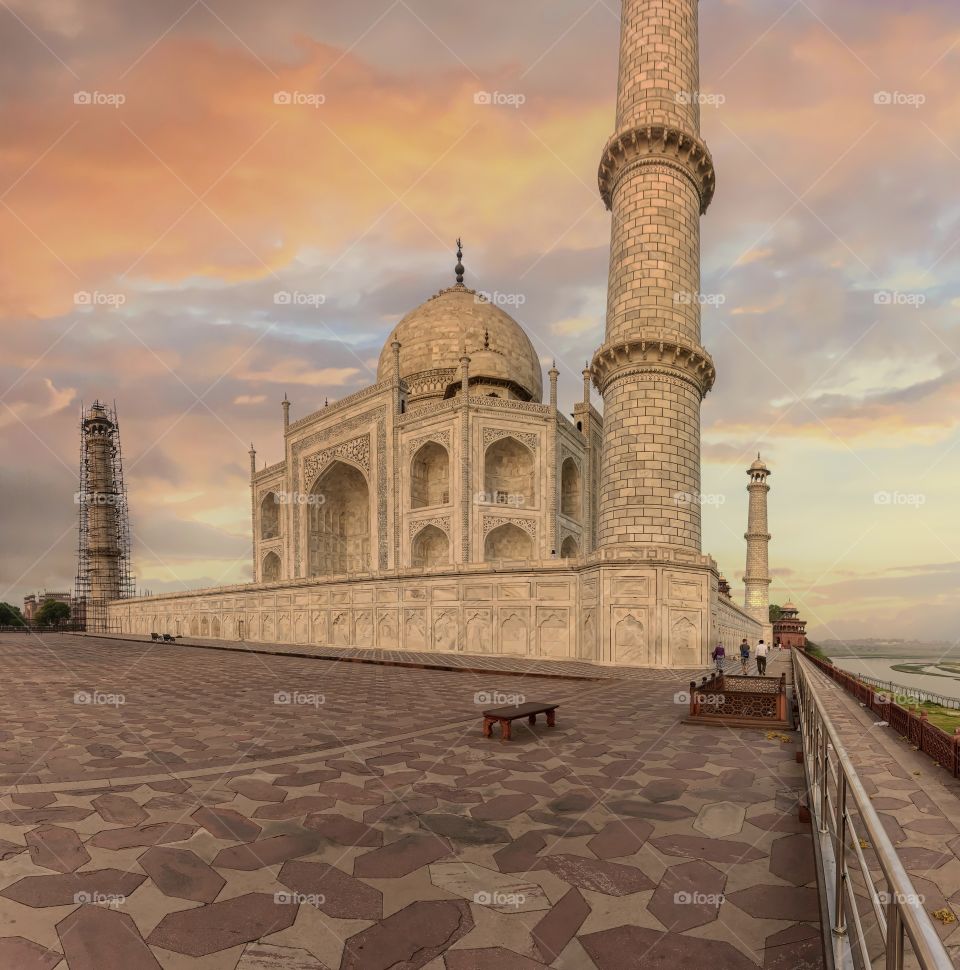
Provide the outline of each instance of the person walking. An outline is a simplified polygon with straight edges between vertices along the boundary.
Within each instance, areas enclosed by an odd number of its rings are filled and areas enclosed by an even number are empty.
[[[722,643],[718,643],[711,655],[711,657],[714,662],[717,673],[723,673],[723,671],[725,660],[725,649]]]
[[[758,671],[758,675],[765,676],[768,652],[768,648],[763,639],[760,639],[756,649],[756,659]]]
[[[747,667],[750,656],[750,648],[747,638],[743,638],[739,650],[742,669],[742,674],[746,676],[748,673]]]

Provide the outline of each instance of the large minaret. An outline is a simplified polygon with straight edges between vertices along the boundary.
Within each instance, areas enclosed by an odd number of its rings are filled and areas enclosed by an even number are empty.
[[[595,384],[605,400],[597,543],[604,559],[665,558],[700,553],[700,404],[716,377],[712,359],[700,343],[700,217],[711,201],[715,180],[712,158],[699,136],[698,0],[623,0],[616,131],[604,149],[599,172],[600,193],[613,215],[605,342],[596,353],[591,366]],[[663,557],[651,547],[664,548]]]
[[[130,545],[126,495],[123,480],[116,410],[97,401],[81,415],[81,465],[80,488],[77,500],[80,507],[79,550],[76,596],[77,621],[85,623],[86,632],[105,632],[109,629],[108,602],[132,595],[132,579],[129,571]]]
[[[750,480],[747,488],[749,496],[748,523],[745,539],[747,540],[746,569],[744,577],[745,593],[744,608],[767,629],[769,625],[769,588],[770,584],[768,547],[771,536],[768,530],[768,507],[767,498],[770,488],[767,479],[771,473],[758,454],[757,458],[747,471]]]

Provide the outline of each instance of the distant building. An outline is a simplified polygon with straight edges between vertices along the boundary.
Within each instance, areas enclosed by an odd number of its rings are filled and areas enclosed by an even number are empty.
[[[807,639],[805,629],[807,622],[799,617],[799,610],[791,601],[781,608],[780,618],[773,625],[773,643],[781,642],[784,648],[806,647]]]
[[[30,594],[24,597],[22,613],[25,619],[29,621],[34,619],[40,608],[48,601],[65,602],[73,612],[74,601],[70,592],[50,592],[44,591],[37,594]]]

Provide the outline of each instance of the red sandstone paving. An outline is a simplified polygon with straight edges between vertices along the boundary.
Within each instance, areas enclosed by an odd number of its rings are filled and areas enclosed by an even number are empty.
[[[688,677],[670,671],[604,671],[602,681],[590,682],[337,663],[288,657],[257,657],[176,647],[152,649],[133,667],[139,645],[64,636],[50,644],[65,653],[66,671],[29,641],[17,641],[9,696],[0,697],[0,720],[24,743],[12,759],[0,759],[0,786],[25,769],[50,791],[20,793],[3,803],[1,856],[23,860],[31,831],[36,870],[0,883],[5,907],[23,907],[22,927],[49,921],[43,944],[13,927],[0,949],[50,961],[50,941],[63,941],[64,970],[157,967],[173,953],[181,968],[227,950],[241,954],[237,970],[271,965],[348,970],[441,965],[450,970],[527,970],[541,966],[618,968],[679,966],[709,962],[711,969],[760,967],[812,969],[819,940],[808,827],[796,821],[796,793],[803,785],[793,746],[768,740],[763,731],[718,732],[681,725],[673,695]],[[519,686],[528,695],[561,703],[556,729],[541,724],[509,746],[481,738],[475,692]],[[430,882],[429,865],[440,860],[469,863],[501,880],[491,891],[534,885],[550,909],[511,914],[441,889]],[[932,807],[903,788],[903,832],[925,839],[918,848],[950,853]],[[700,810],[719,801],[741,806],[747,816],[738,832],[717,839],[695,827]],[[122,709],[73,708],[73,690],[112,687],[128,697]],[[328,703],[307,713],[272,704],[275,691],[321,691]],[[81,891],[127,898],[117,908],[73,904]],[[150,889],[175,905],[147,916],[137,900]],[[50,760],[41,757],[68,717],[76,726]],[[73,873],[40,868],[59,848],[67,868],[89,853]],[[438,717],[424,724],[423,697],[432,698]],[[86,783],[81,793],[56,787],[75,778]],[[163,774],[165,768],[201,773],[199,778]],[[681,893],[726,899],[677,901]],[[15,640],[0,638],[0,663]],[[913,783],[886,772],[872,777]]]

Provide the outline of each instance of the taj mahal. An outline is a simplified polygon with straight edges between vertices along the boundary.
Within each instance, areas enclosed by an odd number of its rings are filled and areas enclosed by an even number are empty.
[[[745,603],[735,603],[715,561],[701,549],[700,408],[716,377],[713,360],[700,341],[700,220],[715,193],[714,164],[700,133],[696,4],[633,0],[624,4],[615,131],[601,152],[598,189],[612,216],[605,339],[584,371],[582,396],[570,419],[558,409],[558,371],[553,365],[546,374],[528,335],[508,313],[469,287],[461,248],[450,283],[398,321],[381,350],[375,383],[295,421],[283,400],[283,461],[259,470],[253,448],[249,454],[253,583],[109,602],[110,630],[271,643],[575,659],[617,665],[696,667],[705,665],[712,645],[768,636],[768,468],[759,457],[747,470]],[[425,294],[444,280],[425,281]]]

